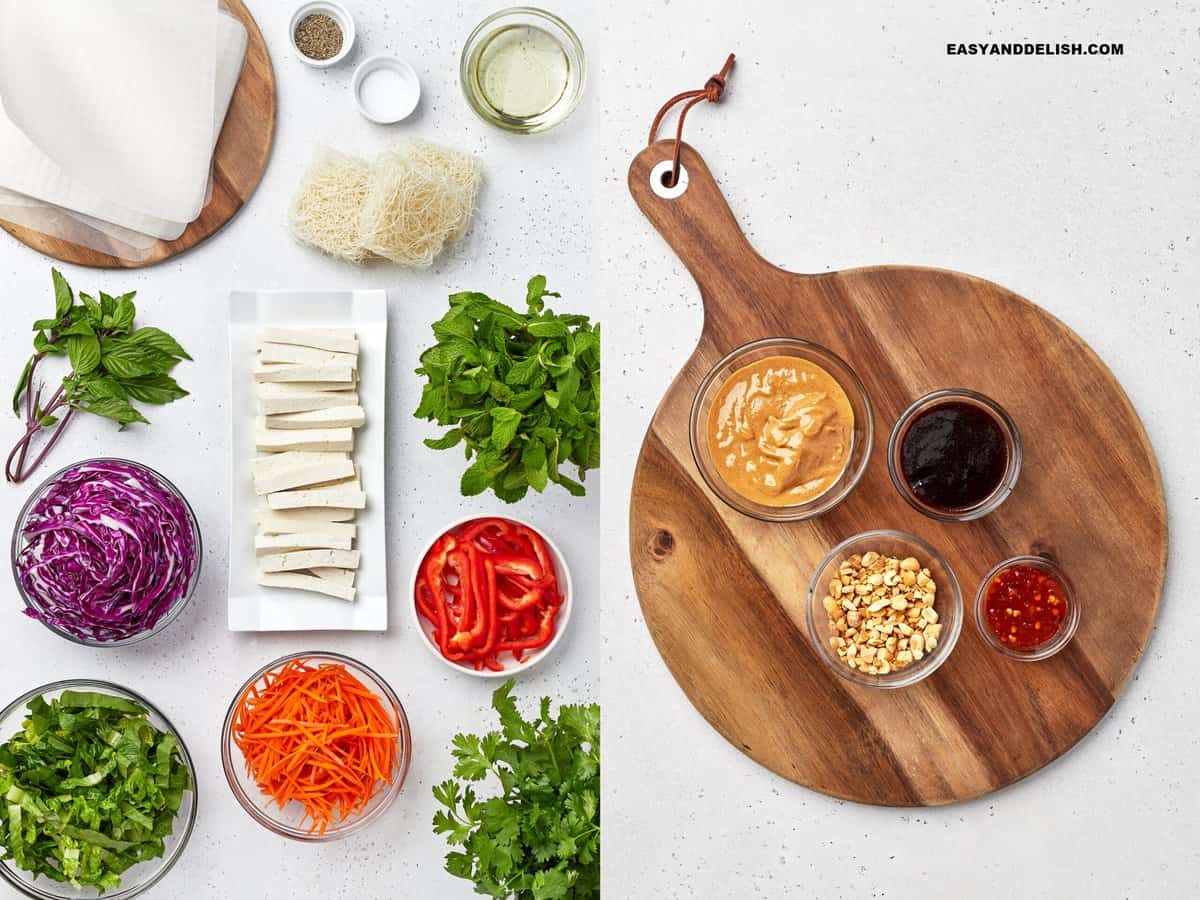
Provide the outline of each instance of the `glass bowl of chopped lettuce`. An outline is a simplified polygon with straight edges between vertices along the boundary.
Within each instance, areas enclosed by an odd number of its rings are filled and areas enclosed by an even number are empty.
[[[168,719],[144,698],[122,686],[98,680],[74,679],[47,684],[29,691],[9,703],[0,714],[0,795],[6,799],[6,813],[0,817],[0,877],[27,897],[46,899],[103,897],[107,900],[123,900],[143,894],[170,870],[188,842],[196,817],[195,771],[186,746]]]

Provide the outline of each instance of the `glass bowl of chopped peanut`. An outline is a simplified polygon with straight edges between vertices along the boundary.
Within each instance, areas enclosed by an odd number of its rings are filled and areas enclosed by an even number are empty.
[[[875,530],[857,534],[834,547],[819,564],[810,583],[806,611],[809,634],[823,662],[837,675],[862,686],[889,689],[908,687],[928,677],[946,661],[955,646],[962,628],[963,608],[960,586],[949,564],[936,549],[916,536],[893,530]]]

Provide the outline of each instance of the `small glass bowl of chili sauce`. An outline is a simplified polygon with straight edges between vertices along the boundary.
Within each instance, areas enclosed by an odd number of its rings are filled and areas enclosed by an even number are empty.
[[[1022,455],[1019,433],[1015,422],[999,404],[982,394],[965,389],[944,389],[920,397],[900,416],[890,436],[888,451],[889,472],[896,488],[909,505],[928,516],[943,521],[968,521],[984,517],[1001,505],[1015,487],[1021,468]]]
[[[978,630],[990,646],[1011,658],[1023,661],[1037,661],[1051,657],[1069,643],[1078,628],[1081,614],[1080,604],[1069,581],[1059,566],[1045,557],[1024,555],[1004,560],[992,569],[982,581],[976,593],[974,613]]]

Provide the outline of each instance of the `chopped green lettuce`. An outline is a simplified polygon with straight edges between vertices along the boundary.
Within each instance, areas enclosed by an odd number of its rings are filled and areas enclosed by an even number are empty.
[[[122,873],[133,865],[162,855],[185,791],[195,789],[175,737],[151,726],[145,707],[127,699],[98,692],[65,691],[50,702],[40,695],[29,701],[22,731],[0,746],[0,845],[5,859],[32,873],[77,886],[90,885],[102,891],[120,886]]]

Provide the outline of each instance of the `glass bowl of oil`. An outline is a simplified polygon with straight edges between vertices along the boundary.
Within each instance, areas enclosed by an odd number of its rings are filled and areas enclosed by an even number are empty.
[[[469,36],[461,56],[460,75],[463,91],[470,106],[484,121],[511,132],[527,134],[544,131],[559,124],[569,116],[581,99],[586,78],[586,64],[582,46],[575,32],[560,18],[546,11],[529,7],[513,7],[493,14],[480,23]]]

